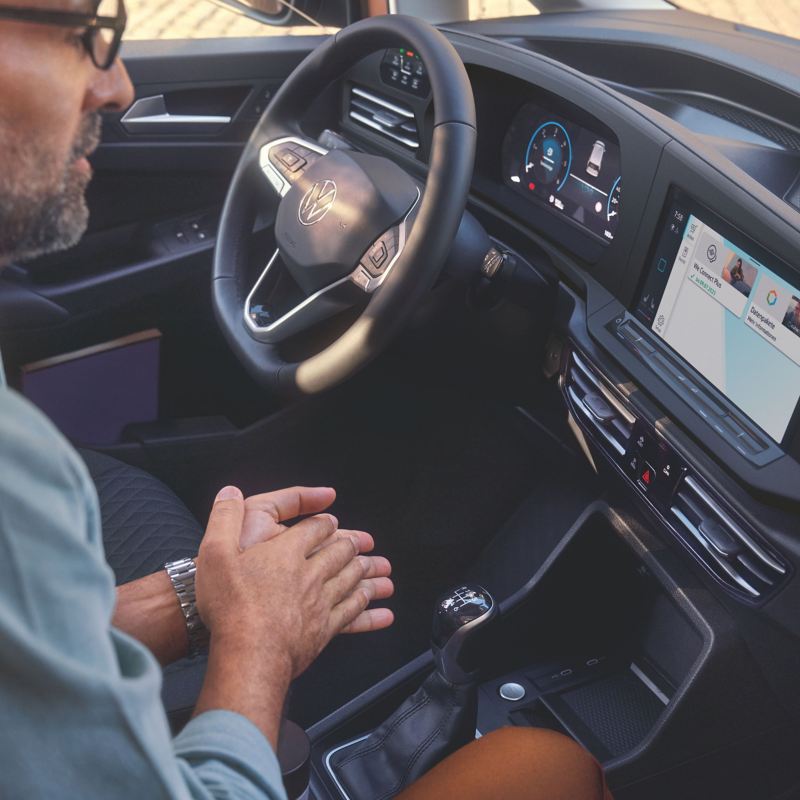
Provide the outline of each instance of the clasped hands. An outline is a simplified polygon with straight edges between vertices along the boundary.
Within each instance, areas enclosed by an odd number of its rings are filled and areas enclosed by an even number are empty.
[[[325,512],[336,498],[334,489],[295,487],[244,498],[236,487],[226,487],[217,495],[197,560],[196,588],[198,609],[214,640],[268,639],[272,651],[284,652],[292,677],[299,675],[338,632],[357,633],[377,630],[391,625],[394,616],[388,608],[367,608],[372,601],[388,598],[393,592],[390,563],[385,557],[365,555],[374,549],[373,536],[363,531],[339,529],[337,518]],[[286,524],[303,516],[299,523]]]

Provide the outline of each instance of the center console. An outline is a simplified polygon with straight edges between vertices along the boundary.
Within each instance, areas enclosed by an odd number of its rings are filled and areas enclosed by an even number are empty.
[[[628,309],[612,302],[589,318],[589,328],[594,339],[625,369],[626,379],[614,375],[609,359],[579,329],[585,322],[572,325],[570,353],[563,359],[561,377],[562,391],[576,424],[661,522],[726,593],[747,604],[765,603],[789,582],[792,564],[741,509],[758,495],[796,500],[800,494],[797,420],[800,391],[800,275],[772,252],[685,190],[671,184],[666,193]],[[725,472],[731,471],[744,487],[732,492],[720,489]],[[681,425],[695,438],[682,436]],[[657,405],[644,393],[657,396]]]
[[[561,285],[554,336],[547,357],[569,411],[569,424],[599,476],[613,475],[602,498],[588,505],[521,589],[500,603],[500,615],[463,654],[467,672],[479,675],[476,736],[510,725],[553,729],[576,740],[602,762],[617,800],[771,796],[797,778],[793,759],[753,763],[752,753],[772,753],[798,741],[790,708],[797,696],[779,692],[751,647],[752,628],[792,607],[793,550],[775,535],[765,498],[800,496],[796,453],[794,371],[792,340],[773,332],[762,316],[793,337],[794,286],[788,265],[690,193],[673,186],[664,192],[647,246],[646,271],[639,275],[626,307],[611,297],[596,303]],[[336,767],[424,690],[437,666],[426,653],[311,729],[313,797],[355,800]],[[547,515],[536,510],[513,552],[524,563]],[[778,402],[768,398],[770,362],[784,377]],[[768,631],[777,652],[796,653],[779,632]]]
[[[715,788],[736,798],[736,775],[718,775],[707,761],[710,741],[716,754],[736,748],[742,733],[736,722],[738,714],[757,730],[774,729],[781,711],[764,687],[733,626],[726,622],[710,598],[691,590],[691,581],[681,568],[665,570],[662,555],[649,535],[622,522],[604,501],[590,503],[563,536],[549,558],[520,590],[500,603],[500,615],[463,650],[463,667],[478,675],[476,737],[506,726],[548,728],[575,739],[603,763],[616,798],[681,796],[693,799],[711,796]],[[376,729],[384,732],[404,721],[439,670],[430,652],[418,658],[309,730],[312,746],[312,796],[321,800],[364,800],[377,794],[362,794],[342,781],[342,766]],[[393,782],[394,791],[407,784]],[[684,793],[688,784],[697,791]]]
[[[757,204],[745,215],[741,193],[735,198],[693,175],[687,164],[669,154],[656,182],[632,261],[628,282],[615,299],[590,312],[580,299],[560,323],[567,345],[560,365],[562,391],[576,425],[595,451],[600,451],[640,500],[726,594],[745,604],[765,606],[792,582],[794,545],[778,533],[800,500],[800,432],[797,425],[800,390],[800,271],[786,257],[785,241],[759,220]]]

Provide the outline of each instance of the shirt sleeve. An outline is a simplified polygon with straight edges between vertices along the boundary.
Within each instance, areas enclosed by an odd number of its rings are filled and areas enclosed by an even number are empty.
[[[174,748],[185,778],[193,797],[218,800],[234,798],[285,800],[280,767],[274,752],[261,731],[241,714],[223,710],[212,710],[195,717],[174,740]]]
[[[149,650],[111,625],[115,597],[113,574],[105,561],[98,503],[94,486],[81,459],[43,415],[14,392],[0,387],[0,677],[0,751],[3,763],[0,794],[4,797],[66,797],[84,800],[209,800],[285,800],[278,763],[264,735],[243,717],[223,710],[200,716],[173,742],[160,696],[161,670]]]

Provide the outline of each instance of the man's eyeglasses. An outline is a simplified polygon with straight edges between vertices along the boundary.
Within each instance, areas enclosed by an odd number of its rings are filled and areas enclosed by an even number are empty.
[[[127,18],[123,0],[100,0],[94,13],[85,13],[7,6],[0,5],[0,19],[7,19],[66,27],[85,28],[81,41],[96,67],[102,70],[108,70],[114,62],[118,53]]]

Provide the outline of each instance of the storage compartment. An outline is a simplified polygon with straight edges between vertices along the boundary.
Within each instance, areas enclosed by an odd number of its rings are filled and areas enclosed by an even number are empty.
[[[704,640],[631,550],[619,539],[606,515],[598,512],[586,518],[550,569],[517,606],[488,631],[485,641],[475,644],[475,661],[491,678],[480,686],[478,728],[482,734],[505,725],[531,725],[565,730],[604,763],[624,756],[638,747],[651,733],[700,654]],[[514,693],[503,689],[511,683],[523,688]]]

